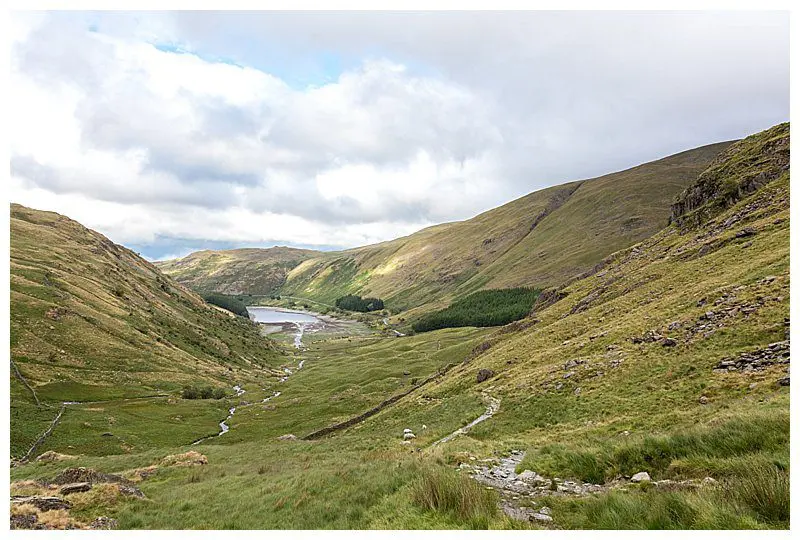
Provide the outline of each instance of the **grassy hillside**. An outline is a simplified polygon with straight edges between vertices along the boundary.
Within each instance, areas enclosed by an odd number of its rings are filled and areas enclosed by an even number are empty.
[[[284,381],[247,380],[228,434],[189,447],[187,429],[125,431],[152,442],[121,457],[91,450],[85,425],[141,414],[131,402],[80,408],[80,414],[55,432],[49,449],[74,455],[70,462],[36,462],[11,469],[12,495],[52,493],[46,483],[66,467],[83,466],[128,477],[147,497],[123,496],[99,482],[89,491],[65,496],[74,505],[63,518],[88,523],[100,514],[118,519],[120,528],[789,528],[789,171],[780,165],[788,154],[788,124],[741,141],[709,169],[727,169],[746,155],[761,156],[736,170],[736,176],[766,180],[753,190],[719,202],[711,191],[697,200],[698,208],[713,202],[716,211],[690,223],[674,223],[641,242],[607,256],[591,274],[562,287],[562,298],[523,320],[498,329],[443,329],[405,337],[349,337],[319,340],[290,358],[304,366]],[[471,474],[488,481],[482,467],[498,467],[515,456],[511,472],[535,471],[540,481],[530,492],[509,493],[516,479],[495,477],[488,488],[470,479]],[[305,435],[363,414],[393,396],[398,397],[372,415],[319,439],[303,440]],[[200,450],[209,463],[174,467],[165,455]],[[504,515],[496,503],[519,514],[548,507],[550,520],[518,521]],[[162,423],[174,415],[166,403],[151,416]],[[489,417],[466,432],[456,432],[484,414]],[[632,482],[631,475],[647,471],[652,481]],[[404,442],[404,429],[411,429],[416,437]]]
[[[270,295],[278,291],[283,284],[289,271],[303,261],[315,256],[319,256],[321,252],[280,246],[267,249],[247,248],[222,251],[205,250],[193,253],[183,258],[155,263],[161,271],[193,289],[202,293],[215,292],[232,295],[250,294],[255,295]]]
[[[438,225],[392,241],[345,251],[320,254],[304,252],[303,261],[290,269],[283,284],[283,275],[276,276],[273,250],[237,250],[230,252],[201,252],[180,260],[163,263],[161,267],[185,283],[199,290],[213,285],[217,290],[266,294],[269,288],[280,282],[282,294],[330,303],[349,293],[384,298],[388,308],[398,311],[425,305],[424,311],[445,307],[451,300],[485,288],[546,287],[560,284],[589,269],[607,255],[647,237],[667,224],[672,200],[730,143],[719,143],[681,153],[624,171],[589,180],[574,182],[538,191],[465,221]],[[243,263],[241,251],[246,251],[248,263]]]
[[[241,379],[253,378],[253,373],[268,373],[282,361],[279,351],[246,320],[230,317],[208,306],[200,297],[168,277],[129,250],[67,218],[54,213],[38,211],[15,204],[11,206],[11,311],[10,316],[12,376],[11,409],[11,456],[24,455],[36,437],[44,431],[63,401],[94,401],[174,394],[185,384],[200,383],[229,388]],[[208,415],[204,424],[212,428],[225,405],[217,404],[211,412],[192,404],[182,413],[188,423],[195,414]],[[121,452],[119,441],[98,438],[103,426],[86,430],[104,447],[114,446]],[[62,421],[67,421],[74,411],[68,410]]]

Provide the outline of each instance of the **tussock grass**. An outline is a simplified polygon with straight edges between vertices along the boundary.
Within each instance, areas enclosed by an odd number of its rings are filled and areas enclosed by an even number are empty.
[[[754,466],[750,474],[742,478],[735,478],[725,484],[725,494],[736,503],[747,508],[757,515],[759,520],[774,524],[788,526],[790,517],[790,488],[789,471],[776,466],[762,463]]]
[[[710,427],[699,427],[690,431],[613,440],[597,447],[571,447],[560,444],[551,444],[531,453],[521,465],[521,469],[528,468],[544,474],[573,476],[587,482],[601,483],[621,475],[628,476],[644,470],[656,477],[675,476],[736,475],[748,461],[788,451],[789,433],[789,413],[773,413],[738,417]],[[736,458],[747,458],[744,464]]]
[[[768,527],[773,528],[788,528],[790,515],[789,492],[789,473],[773,465],[755,466],[746,477],[730,479],[714,487],[707,487],[694,491],[664,491],[653,489],[629,492],[612,492],[602,496],[584,500],[563,501],[555,500],[551,502],[556,508],[555,513],[559,518],[560,524],[569,528],[594,529],[747,529]]]
[[[496,516],[498,511],[496,493],[485,489],[470,479],[440,467],[430,466],[422,469],[419,479],[412,486],[412,499],[415,505],[425,510],[431,510],[452,515],[460,520],[469,522],[473,528],[487,528],[490,520]]]

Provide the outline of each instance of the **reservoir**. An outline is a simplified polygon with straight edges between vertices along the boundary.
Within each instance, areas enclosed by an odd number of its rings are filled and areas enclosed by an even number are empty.
[[[272,324],[294,323],[296,324],[309,323],[321,323],[320,319],[306,312],[288,310],[265,307],[246,307],[250,317],[255,323]]]

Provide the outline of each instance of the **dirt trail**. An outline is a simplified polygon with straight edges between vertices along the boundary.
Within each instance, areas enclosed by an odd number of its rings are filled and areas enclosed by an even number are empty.
[[[437,445],[445,443],[453,439],[458,436],[468,432],[474,426],[490,418],[499,410],[501,401],[499,398],[495,398],[484,392],[484,399],[488,402],[486,411],[477,418],[468,424],[460,428],[448,435],[431,444],[430,448],[436,447]]]

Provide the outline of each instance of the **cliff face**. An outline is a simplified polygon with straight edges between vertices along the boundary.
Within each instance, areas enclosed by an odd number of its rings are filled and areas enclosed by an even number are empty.
[[[783,123],[747,138],[734,144],[716,158],[708,168],[698,178],[696,182],[683,191],[672,205],[670,221],[682,228],[690,228],[695,227],[772,181],[788,173],[790,154],[790,123]]]

